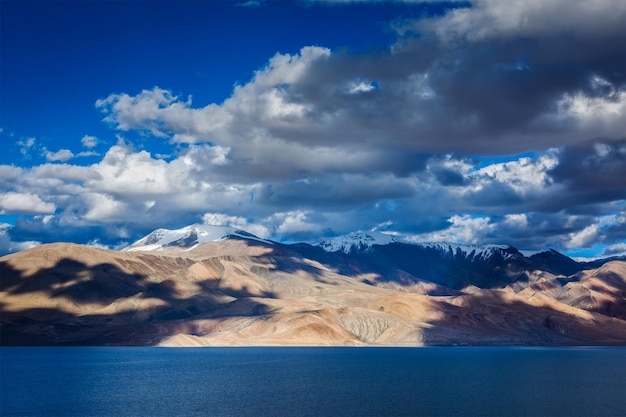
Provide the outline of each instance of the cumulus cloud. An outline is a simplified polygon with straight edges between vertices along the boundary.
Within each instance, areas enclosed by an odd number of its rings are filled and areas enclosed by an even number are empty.
[[[591,2],[584,0],[555,0],[547,2],[539,0],[512,0],[505,2],[494,0],[471,0],[471,8],[460,8],[451,11],[441,18],[429,20],[421,20],[415,23],[419,29],[432,31],[445,40],[469,39],[474,40],[508,37],[512,38],[541,36],[546,37],[555,34],[570,33],[577,37],[602,37],[608,34],[623,31],[623,20],[626,15],[626,7],[621,0],[598,0]]]
[[[250,223],[246,218],[228,215],[221,213],[205,213],[202,217],[202,223],[215,226],[227,226],[239,228],[262,238],[269,238],[272,234],[268,227],[262,224],[254,223]]]
[[[580,65],[575,71],[567,64],[573,78],[564,80],[563,72],[545,57],[529,60],[527,69],[508,68],[502,51],[483,57],[485,45],[449,46],[449,53],[437,55],[427,41],[413,42],[418,44],[399,52],[382,52],[377,55],[351,55],[318,47],[305,47],[297,55],[278,54],[246,84],[235,88],[231,97],[222,103],[196,108],[189,97],[184,100],[168,91],[156,87],[133,96],[126,94],[115,94],[97,101],[97,105],[106,115],[105,119],[121,130],[139,129],[177,143],[209,143],[229,148],[229,160],[262,162],[252,157],[265,149],[290,149],[279,162],[289,167],[294,153],[330,150],[340,152],[358,147],[361,153],[369,155],[381,151],[392,157],[407,153],[446,152],[507,154],[556,147],[600,137],[614,140],[623,138],[626,126],[626,93],[624,78],[599,74],[620,72],[622,51],[613,52],[605,68],[594,71]],[[325,170],[323,154],[314,159]]]
[[[6,254],[16,252],[34,247],[40,244],[40,242],[34,241],[26,241],[14,242],[11,238],[9,233],[12,227],[12,226],[6,223],[0,223],[0,254]]]
[[[153,159],[149,153],[145,151],[134,153],[129,152],[124,147],[117,145],[110,148],[101,161],[92,167],[93,171],[98,174],[89,182],[90,187],[98,191],[113,192],[117,194],[142,195],[162,194],[169,191],[172,187],[170,180],[176,180],[176,176],[170,177],[167,172],[168,163],[161,160]]]
[[[30,193],[7,192],[0,194],[0,213],[3,214],[22,213],[29,214],[52,213],[57,209],[54,203],[45,202],[37,195]]]
[[[93,193],[88,193],[80,195],[87,208],[86,212],[83,214],[83,218],[88,221],[111,222],[121,222],[126,219],[131,208],[126,204],[116,199],[112,196],[107,194]]]
[[[295,235],[302,233],[319,232],[322,227],[318,224],[313,223],[308,220],[309,214],[305,211],[298,210],[275,214],[272,219],[280,221],[275,231],[280,235]]]
[[[44,154],[47,161],[52,162],[58,161],[65,162],[74,157],[74,154],[68,149],[61,149],[55,152],[49,151],[44,148]]]
[[[108,230],[100,242],[118,246],[120,241],[131,241],[157,227],[177,227],[200,220],[208,224],[236,226],[262,237],[292,240],[313,240],[322,235],[330,235],[385,224],[387,229],[417,236],[419,240],[448,240],[466,243],[507,243],[526,249],[541,248],[548,244],[564,248],[590,244],[594,241],[626,238],[626,225],[619,216],[607,217],[617,209],[609,192],[603,201],[590,206],[583,200],[584,212],[572,215],[577,188],[552,178],[561,161],[568,161],[567,151],[554,150],[532,157],[523,156],[508,162],[477,166],[474,160],[450,156],[433,156],[422,162],[423,168],[409,175],[399,176],[389,173],[335,174],[331,173],[311,175],[295,180],[289,177],[265,182],[237,182],[237,176],[229,175],[216,157],[215,147],[207,145],[191,145],[188,150],[169,162],[153,157],[146,151],[135,151],[130,147],[112,146],[100,162],[84,167],[62,164],[48,164],[28,169],[0,166],[0,180],[17,190],[37,191],[48,196],[48,203],[36,195],[14,191],[3,194],[0,199],[3,212],[40,214],[57,212],[54,217],[34,219],[17,225],[14,235],[29,240],[45,240],[45,236],[57,237],[71,229],[82,230],[87,241],[93,240],[92,231]],[[613,152],[597,145],[596,157],[609,158]],[[603,214],[607,218],[602,226],[596,225]],[[66,237],[80,241],[81,234]]]
[[[145,90],[135,96],[124,94],[114,94],[95,103],[107,115],[104,119],[122,130],[134,129],[147,131],[158,137],[170,138],[172,142],[191,143],[212,143],[225,146],[237,143],[243,150],[252,145],[255,151],[272,139],[271,129],[289,128],[306,114],[308,106],[291,99],[287,90],[289,85],[300,81],[311,62],[328,57],[330,53],[329,49],[317,47],[304,47],[298,55],[278,54],[271,58],[266,67],[257,71],[252,81],[242,86],[236,86],[232,96],[220,105],[211,104],[203,108],[192,108],[191,96],[183,100],[166,90],[156,87],[150,90]]]
[[[623,205],[626,198],[626,76],[622,62],[626,39],[623,24],[626,6],[617,1],[514,1],[476,0],[438,16],[394,22],[398,40],[388,49],[361,52],[335,51],[319,46],[304,46],[296,53],[277,53],[245,83],[236,85],[225,101],[197,107],[191,98],[153,85],[139,91],[112,94],[95,101],[106,122],[119,132],[139,132],[144,139],[171,146],[167,159],[138,148],[122,138],[95,163],[87,166],[53,163],[27,169],[0,165],[2,211],[34,215],[55,213],[54,217],[21,219],[12,231],[13,238],[36,241],[57,232],[69,239],[91,241],[96,234],[101,245],[131,241],[157,227],[176,227],[195,222],[239,227],[265,238],[306,239],[377,227],[401,232],[418,240],[450,240],[462,243],[507,243],[525,249],[589,247],[599,243],[609,245],[626,239]],[[88,134],[80,140],[86,151],[75,155],[67,149],[46,153],[49,161],[63,162],[74,156],[87,156],[100,142]],[[19,142],[25,156],[36,146],[34,138]],[[80,227],[83,234],[67,235],[71,227]]]
[[[576,232],[569,235],[569,239],[565,243],[566,248],[584,248],[590,246],[597,241],[598,230],[598,226],[596,224],[592,224],[581,230]]]
[[[519,210],[541,209],[545,202],[547,196],[561,190],[556,186],[548,172],[558,164],[558,151],[548,151],[547,153],[535,158],[524,157],[509,162],[492,164],[467,175],[471,180],[470,185],[463,190],[462,198],[475,207],[486,207],[497,208],[517,206]]]
[[[608,246],[603,252],[603,256],[615,256],[617,255],[626,256],[626,243],[618,243]]]
[[[436,242],[455,242],[463,244],[473,244],[484,243],[486,236],[496,227],[490,221],[490,217],[474,217],[467,215],[455,215],[447,220],[452,225],[448,228],[435,232],[414,236],[413,239],[417,241]]]
[[[557,213],[514,213],[502,215],[488,216],[455,215],[447,219],[448,224],[437,231],[404,235],[410,240],[421,242],[453,242],[469,244],[508,244],[523,250],[536,250],[545,249],[549,247],[565,249],[582,248],[588,248],[604,242],[607,237],[607,230],[615,227],[613,220],[608,221],[607,216],[601,217],[582,215],[569,215],[563,212]],[[622,229],[620,235],[623,240],[626,235]]]
[[[93,148],[97,146],[99,142],[98,138],[94,136],[89,135],[85,135],[81,140],[82,145],[87,148]]]

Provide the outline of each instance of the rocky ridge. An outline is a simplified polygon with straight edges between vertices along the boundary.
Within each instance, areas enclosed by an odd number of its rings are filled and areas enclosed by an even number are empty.
[[[285,245],[260,239],[243,231],[213,232],[192,227],[185,233],[154,233],[125,251],[112,251],[71,244],[44,245],[0,258],[1,344],[10,345],[271,345],[626,345],[626,262],[618,260],[588,264],[552,261],[550,257],[525,257],[514,248],[501,246],[487,248],[416,244],[393,240],[354,251],[302,244]]]

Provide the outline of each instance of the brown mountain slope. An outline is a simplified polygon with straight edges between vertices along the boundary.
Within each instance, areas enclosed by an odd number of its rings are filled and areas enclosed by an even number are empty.
[[[626,320],[626,261],[610,261],[598,268],[582,271],[568,277],[554,275],[548,272],[537,270],[529,275],[527,286],[515,285],[511,286],[518,294],[533,300],[538,299],[557,301],[564,304],[588,311],[597,312],[607,316]]]
[[[0,258],[1,343],[5,345],[28,344],[207,345],[394,345],[499,344],[562,345],[594,344],[626,345],[626,323],[623,319],[625,262],[612,262],[595,271],[587,271],[554,289],[551,284],[542,290],[538,276],[524,288],[474,291],[470,294],[431,296],[408,292],[402,286],[383,288],[361,282],[362,277],[340,275],[332,265],[324,265],[281,246],[231,239],[203,244],[191,251],[175,248],[158,253],[116,252],[69,244],[45,245]],[[580,287],[592,292],[596,303],[588,305],[579,300]]]

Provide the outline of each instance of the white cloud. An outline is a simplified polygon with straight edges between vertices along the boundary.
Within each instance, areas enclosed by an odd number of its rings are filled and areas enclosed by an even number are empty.
[[[523,196],[544,192],[551,189],[552,183],[550,171],[556,167],[559,162],[557,150],[552,150],[537,158],[523,157],[516,160],[508,162],[491,164],[470,174],[476,180],[474,184],[468,191],[475,192],[491,186],[496,183],[502,184],[514,190],[518,195]]]
[[[564,93],[562,97],[556,104],[557,110],[554,116],[546,115],[546,117],[553,117],[562,123],[571,123],[579,129],[596,135],[614,137],[626,133],[626,91],[620,91],[608,96],[591,96],[582,92],[570,93]]]
[[[56,161],[65,162],[74,157],[74,155],[70,150],[66,149],[61,149],[55,152],[48,151],[48,150],[44,148],[44,153],[47,161],[53,162]]]
[[[25,241],[15,242],[10,238],[9,232],[12,227],[11,225],[4,223],[0,223],[0,254],[6,254],[28,249],[37,246],[42,243],[35,241]]]
[[[473,40],[502,37],[544,36],[549,34],[566,32],[595,37],[608,31],[623,27],[623,23],[626,16],[626,6],[622,0],[553,0],[549,1],[537,0],[471,0],[471,7],[452,10],[439,19],[423,20],[417,23],[418,29],[434,31],[440,38],[448,41],[461,37]]]
[[[355,94],[368,92],[374,90],[376,87],[375,83],[368,81],[363,81],[359,80],[351,83],[350,84],[348,91],[351,94]]]
[[[303,117],[309,108],[305,105],[292,101],[285,88],[294,83],[300,81],[312,63],[328,57],[331,53],[328,49],[316,47],[303,47],[298,55],[277,54],[271,59],[266,67],[257,71],[252,81],[243,86],[236,86],[231,97],[221,105],[211,104],[203,108],[193,108],[191,98],[183,101],[169,91],[156,87],[151,90],[144,90],[135,97],[125,94],[115,94],[97,101],[95,105],[107,115],[105,120],[115,124],[120,130],[129,130],[133,129],[146,130],[158,137],[170,138],[175,142],[186,143],[209,142],[229,146],[234,142],[239,142],[241,133],[259,140],[265,135],[254,132],[263,132],[268,125],[292,122]]]
[[[120,222],[127,218],[128,212],[132,212],[127,205],[120,201],[115,200],[111,195],[96,193],[88,193],[81,196],[82,200],[87,204],[87,210],[83,217],[85,220],[103,222]]]
[[[625,239],[624,233],[626,230],[626,213],[621,212],[604,215],[592,218],[584,228],[578,227],[576,231],[570,233],[564,236],[561,243],[565,248],[588,248],[600,244],[609,244],[612,249],[608,248],[604,251],[605,255],[613,249],[617,250],[612,253],[616,253],[623,243],[615,243],[610,245],[614,241],[616,236],[620,241]],[[570,222],[577,221],[577,216],[570,216]]]
[[[266,217],[260,218],[255,222],[251,222],[247,219],[242,217],[213,212],[209,213],[205,213],[202,217],[203,223],[216,226],[229,226],[239,228],[247,231],[263,238],[270,238],[279,235],[287,236],[304,232],[320,232],[320,225],[308,221],[309,212],[298,210],[284,212],[276,213]]]
[[[168,171],[168,163],[164,161],[153,159],[148,152],[144,151],[134,153],[119,145],[115,145],[109,149],[101,161],[92,167],[93,171],[98,174],[88,184],[90,188],[102,192],[113,192],[119,194],[133,194],[137,195],[164,194],[170,192],[175,188],[172,182],[179,178],[179,174],[173,170]]]
[[[100,99],[96,101],[96,107],[111,112],[104,120],[112,123],[116,123],[117,127],[122,130],[127,130],[135,128],[144,128],[151,131],[156,136],[163,137],[164,135],[160,130],[157,123],[152,121],[156,119],[160,111],[174,102],[177,98],[168,91],[157,88],[151,90],[144,90],[134,98],[126,94],[117,94],[111,95],[105,99]]]
[[[81,140],[82,145],[87,148],[93,148],[97,146],[99,142],[98,138],[94,136],[89,135],[85,135]]]
[[[611,245],[606,248],[603,253],[604,256],[614,256],[619,255],[626,256],[626,243],[617,243],[612,245]]]
[[[24,169],[17,167],[13,165],[0,165],[0,186],[8,188],[10,184],[16,183],[20,176],[24,174]]]
[[[34,137],[30,137],[22,140],[19,140],[17,143],[20,149],[20,152],[23,156],[28,157],[28,155],[31,149],[35,146],[36,140]]]
[[[267,226],[261,224],[248,222],[248,220],[242,217],[228,215],[221,213],[205,213],[202,217],[203,223],[206,224],[216,226],[227,226],[241,229],[262,238],[267,238],[271,236],[271,233]]]
[[[279,234],[285,234],[287,235],[302,232],[317,232],[321,231],[320,225],[309,222],[308,217],[309,213],[308,212],[300,210],[278,213],[273,216],[273,220],[278,221],[278,225],[275,231]]]
[[[99,152],[91,151],[84,151],[74,155],[77,157],[85,157],[96,156],[100,156],[100,154]]]
[[[55,212],[56,208],[55,203],[45,202],[37,195],[30,193],[7,192],[0,194],[0,213],[5,214],[19,213],[32,214],[51,213]]]
[[[201,109],[192,109],[190,96],[183,102],[169,91],[156,87],[151,90],[144,90],[135,97],[125,94],[114,94],[104,99],[97,100],[96,105],[107,115],[104,120],[114,124],[119,129],[124,131],[133,130],[144,130],[148,131],[157,137],[166,138],[171,137],[173,141],[186,143],[205,142],[209,141],[211,133],[230,123],[232,117],[221,107],[213,104]]]
[[[56,216],[49,214],[46,215],[38,216],[35,217],[41,219],[42,224],[46,225],[50,223],[54,218]]]
[[[528,215],[524,213],[520,214],[508,214],[505,216],[504,223],[517,229],[527,228],[529,225],[528,219]]]
[[[568,238],[565,242],[565,248],[583,248],[592,246],[598,239],[598,235],[599,229],[597,224],[592,224],[581,230],[574,233],[569,234]]]
[[[343,233],[378,225],[393,225],[394,231],[416,234],[416,227],[436,230],[417,234],[416,239],[476,244],[487,243],[510,243],[528,249],[542,248],[549,244],[559,248],[592,244],[606,238],[609,228],[619,224],[618,217],[604,216],[589,220],[585,216],[543,215],[527,212],[529,207],[566,190],[552,183],[549,171],[560,162],[558,150],[502,163],[491,164],[476,170],[470,159],[447,156],[429,158],[425,170],[403,177],[386,174],[344,174],[330,173],[311,175],[298,180],[276,178],[271,184],[259,182],[239,183],[235,180],[240,172],[229,173],[230,165],[219,165],[220,150],[207,145],[192,145],[185,152],[169,162],[153,158],[146,151],[133,151],[131,147],[114,145],[99,163],[84,167],[62,164],[47,164],[28,169],[0,165],[0,180],[17,189],[0,196],[3,212],[30,214],[58,212],[56,216],[44,216],[37,220],[49,232],[58,228],[70,229],[106,225],[109,233],[127,241],[138,236],[132,230],[148,230],[158,227],[179,227],[201,217],[208,224],[231,225],[265,238],[312,239],[327,230]],[[476,197],[496,199],[497,203],[482,201],[483,207],[476,210]],[[597,146],[592,148],[594,157],[607,154],[607,149]],[[449,212],[447,224],[432,223]],[[513,196],[502,195],[501,186],[513,191]],[[37,195],[47,195],[51,202],[45,202]],[[434,175],[439,170],[447,170],[443,177]],[[20,188],[31,190],[30,194],[19,192]],[[447,175],[450,183],[440,182]],[[520,213],[520,203],[526,206]],[[610,155],[618,151],[610,148]]]
[[[86,245],[100,249],[105,249],[109,250],[113,249],[113,250],[117,249],[121,249],[124,247],[114,248],[113,248],[109,245],[108,245],[101,243],[99,239],[93,239],[86,243]]]
[[[615,243],[626,234],[619,217],[610,218],[624,198],[626,98],[623,77],[623,27],[624,4],[611,1],[513,1],[475,0],[471,6],[450,10],[442,17],[409,21],[405,31],[390,50],[358,52],[333,51],[320,47],[305,47],[295,54],[276,54],[246,83],[235,86],[230,97],[220,103],[194,107],[192,99],[158,87],[130,93],[112,94],[95,102],[107,121],[119,130],[141,135],[141,145],[150,150],[150,140],[161,141],[158,155],[136,148],[121,136],[97,163],[88,166],[54,163],[23,169],[0,165],[0,186],[7,204],[16,214],[57,213],[46,221],[36,217],[28,227],[50,231],[77,227],[106,229],[103,240],[130,239],[152,227],[176,227],[198,221],[234,225],[266,238],[329,234],[390,225],[399,232],[416,234],[420,239],[472,243],[515,243],[527,248]],[[75,155],[68,149],[43,154],[51,161],[68,161],[73,156],[94,156],[99,139],[85,134],[81,141],[86,150]],[[24,155],[43,148],[31,137],[17,143]],[[482,157],[508,161],[478,164]],[[569,39],[567,48],[557,40]],[[587,142],[602,136],[602,142]]]
[[[466,244],[476,244],[485,242],[485,236],[495,229],[495,225],[491,223],[489,217],[473,217],[469,215],[454,215],[447,220],[451,225],[450,227],[440,231],[408,237],[413,240],[424,242],[452,242]]]

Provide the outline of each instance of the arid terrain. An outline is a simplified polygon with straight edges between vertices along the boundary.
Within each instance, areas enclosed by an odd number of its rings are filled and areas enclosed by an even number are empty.
[[[422,262],[418,256],[398,257],[406,247],[393,245],[363,254],[328,253],[309,245],[280,245],[238,238],[231,238],[187,248],[173,247],[154,252],[106,250],[66,243],[48,244],[0,258],[1,345],[153,345],[178,346],[231,345],[585,345],[626,345],[626,262],[618,259],[574,269],[565,276],[552,260],[520,257],[472,266],[457,260]],[[422,264],[425,276],[417,274]],[[535,267],[541,260],[543,270]]]

